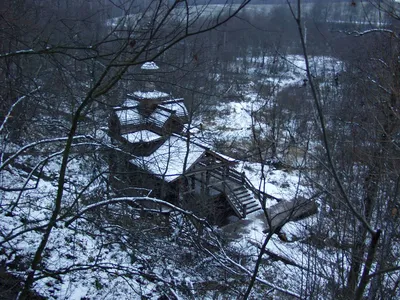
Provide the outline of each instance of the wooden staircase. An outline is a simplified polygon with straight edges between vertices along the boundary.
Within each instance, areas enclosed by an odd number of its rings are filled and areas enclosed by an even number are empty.
[[[246,180],[248,180],[245,175],[231,169],[230,169],[228,174],[223,175],[222,171],[218,170],[214,170],[209,174],[223,185],[218,189],[214,184],[213,188],[218,190],[226,195],[227,199],[230,204],[232,208],[239,217],[244,218],[248,215],[261,209],[261,205],[259,200],[254,192],[248,188],[246,184]]]
[[[257,211],[261,209],[261,206],[258,199],[255,198],[252,192],[247,189],[244,185],[241,185],[231,190],[226,194],[229,201],[231,205],[236,207],[233,207],[235,211],[240,212],[240,216],[244,218],[247,215]]]
[[[265,202],[267,198],[274,199],[279,202],[281,200],[255,188],[244,173],[240,173],[232,168],[227,169],[220,166],[216,167],[202,163],[199,163],[197,168],[186,174],[188,176],[193,176],[196,181],[201,182],[206,185],[208,190],[214,190],[215,192],[224,194],[227,200],[237,216],[243,218],[250,214],[258,211],[262,209],[262,202]],[[207,173],[208,180],[204,180],[203,176],[200,176],[201,173]]]

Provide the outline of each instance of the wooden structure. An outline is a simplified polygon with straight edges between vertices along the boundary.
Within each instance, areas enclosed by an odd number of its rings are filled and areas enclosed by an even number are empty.
[[[113,176],[113,185],[119,189],[123,194],[133,195],[139,195],[141,191],[152,190],[152,195],[191,210],[207,218],[215,224],[223,224],[225,219],[233,214],[241,218],[260,209],[260,192],[253,188],[245,175],[234,170],[236,160],[211,150],[208,146],[196,140],[185,132],[185,125],[188,121],[187,112],[183,99],[173,99],[168,94],[156,91],[150,92],[139,92],[128,95],[126,100],[121,106],[115,107],[109,122],[109,133],[114,143],[123,149],[125,154],[110,157],[110,169]]]
[[[266,211],[270,222],[271,230],[279,231],[281,227],[290,221],[295,221],[300,220],[309,216],[316,214],[318,211],[318,206],[315,200],[308,199],[299,196],[295,198],[288,201],[283,200],[273,206],[269,207]]]

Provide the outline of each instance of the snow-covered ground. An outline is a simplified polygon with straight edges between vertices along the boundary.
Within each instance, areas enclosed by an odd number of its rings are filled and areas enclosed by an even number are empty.
[[[181,284],[190,287],[195,282],[202,282],[212,279],[211,275],[202,274],[197,268],[182,265],[181,251],[187,247],[188,257],[193,255],[189,246],[182,246],[182,240],[175,235],[183,233],[177,229],[171,238],[164,237],[152,238],[153,243],[158,244],[149,250],[130,248],[129,240],[133,238],[127,229],[113,224],[105,224],[108,233],[100,232],[88,219],[82,218],[67,227],[63,220],[53,229],[45,253],[43,269],[38,272],[38,276],[47,275],[35,282],[34,289],[48,299],[140,299],[143,295],[153,300],[166,294],[173,294],[178,299],[186,298],[173,288]],[[57,191],[57,181],[60,164],[60,156],[55,156],[44,162],[46,179],[28,181],[27,187],[37,187],[23,193],[21,198],[19,192],[7,191],[0,191],[0,228],[2,244],[6,250],[0,253],[0,259],[6,265],[19,261],[22,267],[13,269],[15,274],[25,276],[26,257],[32,257],[40,241],[52,210]],[[298,266],[286,265],[279,261],[268,263],[260,272],[259,277],[297,293],[302,287],[302,273],[299,277],[299,271],[313,263],[306,254],[306,244],[301,242],[308,237],[308,229],[317,222],[317,215],[298,222],[290,222],[283,227],[282,232],[286,234],[288,242],[274,235],[268,244],[267,249],[298,264]],[[250,88],[255,85],[251,83],[241,102],[235,101],[221,103],[216,108],[217,113],[213,120],[199,118],[196,122],[204,124],[202,130],[198,135],[228,140],[248,140],[251,136],[251,112],[265,105],[265,100]],[[106,166],[93,165],[93,157],[82,155],[75,155],[69,162],[63,200],[63,208],[72,207],[78,211],[89,203],[84,203],[85,195],[98,195],[98,199],[103,199],[106,189],[105,182],[95,175],[105,171]],[[277,198],[289,200],[298,196],[309,195],[310,191],[303,185],[302,174],[299,170],[279,170],[266,165],[262,176],[260,163],[242,161],[237,167],[240,172],[244,171],[254,186]],[[226,228],[216,230],[231,236],[228,246],[249,259],[241,265],[251,271],[253,262],[266,235],[263,231],[267,228],[263,212],[250,214],[246,219],[229,224]],[[298,57],[293,56],[289,73],[285,73],[285,78],[272,77],[268,79],[278,86],[277,92],[287,86],[301,84],[304,74],[304,62]],[[1,172],[2,186],[23,187],[28,175],[25,171],[10,168]],[[332,75],[340,68],[338,63],[332,59],[322,58],[316,61],[332,66],[328,70]],[[40,162],[40,158],[21,156],[20,164],[29,161],[32,166]],[[198,260],[198,268],[207,263],[207,269],[211,260],[209,257]],[[136,239],[146,239],[146,229],[150,232],[155,230],[147,226]],[[276,201],[267,201],[267,207],[274,205]],[[15,237],[6,242],[3,241],[14,234]],[[271,274],[279,274],[273,281]],[[116,205],[114,209],[125,210]],[[323,255],[322,251],[315,255]]]
[[[192,270],[186,271],[175,263],[178,259],[173,255],[167,255],[177,249],[183,253],[184,247],[171,237],[159,235],[160,228],[151,224],[146,225],[132,218],[135,214],[130,212],[130,208],[121,204],[112,204],[106,210],[108,216],[116,213],[119,218],[124,217],[133,224],[143,225],[144,232],[129,226],[123,227],[123,223],[113,223],[101,218],[104,211],[98,212],[100,220],[96,221],[95,215],[91,215],[90,221],[85,217],[72,222],[70,218],[64,217],[52,231],[44,253],[42,265],[36,273],[37,278],[32,288],[47,299],[68,299],[72,300],[91,299],[140,299],[144,297],[156,300],[164,294],[174,294],[175,279],[178,283],[189,277],[195,280]],[[26,187],[35,189],[24,191],[21,198],[18,191],[0,191],[0,226],[2,250],[0,254],[0,260],[7,270],[18,276],[24,277],[29,262],[28,258],[32,258],[43,236],[43,230],[46,226],[52,211],[57,191],[57,179],[60,166],[59,156],[48,161],[44,169],[46,179],[38,180],[34,176]],[[104,200],[106,188],[105,183],[98,175],[105,171],[108,166],[94,165],[93,156],[78,155],[69,161],[63,199],[61,217],[71,209],[77,212],[82,211],[90,202]],[[0,174],[2,185],[11,184],[15,188],[22,186],[26,181],[27,172],[10,168]],[[147,247],[132,240],[132,234],[137,234],[139,239],[149,239]],[[30,161],[31,164],[39,159],[32,156],[20,156],[20,163]],[[90,194],[92,199],[85,197]]]
[[[250,143],[252,136],[252,113],[270,107],[278,93],[288,87],[296,87],[301,88],[306,78],[306,72],[305,61],[303,57],[299,55],[289,55],[285,57],[264,57],[265,65],[270,67],[253,67],[249,69],[248,73],[253,73],[257,72],[263,75],[261,79],[256,83],[251,81],[245,86],[241,96],[242,100],[223,101],[214,107],[212,117],[199,116],[194,120],[195,125],[202,124],[202,138],[211,143],[219,140],[226,141],[239,141]],[[311,72],[314,77],[322,77],[333,83],[337,75],[345,71],[343,63],[332,57],[320,56],[309,58]],[[258,89],[260,84],[274,87],[267,99]],[[271,76],[270,69],[273,65],[278,65],[279,71],[278,75]],[[262,56],[257,58],[252,58],[252,63],[261,63],[263,60]],[[260,128],[256,123],[255,128]]]

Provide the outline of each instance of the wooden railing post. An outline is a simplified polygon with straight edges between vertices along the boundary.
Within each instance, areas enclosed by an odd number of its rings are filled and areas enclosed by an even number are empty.
[[[225,194],[226,190],[226,181],[227,175],[229,168],[225,167],[224,166],[222,173],[222,178],[223,184],[222,182],[223,187],[223,191]]]
[[[243,204],[243,218],[246,218],[247,212],[247,205],[245,204]]]
[[[191,181],[191,189],[194,190],[195,190],[196,183],[195,182],[195,175],[193,175],[190,177]]]
[[[208,171],[206,171],[206,195],[208,196],[210,193],[209,189],[210,181],[210,172]]]
[[[201,192],[204,193],[205,189],[204,182],[205,184],[204,173],[205,172],[201,172]]]

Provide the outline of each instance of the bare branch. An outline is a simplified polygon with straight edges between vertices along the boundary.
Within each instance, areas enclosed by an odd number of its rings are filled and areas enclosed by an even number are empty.
[[[346,35],[350,35],[358,37],[371,34],[374,33],[385,33],[398,39],[400,38],[399,34],[392,30],[384,28],[373,28],[375,29],[371,29],[363,31],[339,31],[337,32],[348,34]]]
[[[40,86],[38,87],[27,94],[20,97],[14,102],[8,111],[0,127],[0,133],[3,131],[5,126],[13,111],[16,106],[23,100],[28,96],[33,93],[34,93],[39,90],[40,90],[41,87]]]
[[[89,211],[102,206],[119,203],[127,203],[136,204],[142,202],[150,202],[162,206],[167,207],[167,211],[176,211],[185,215],[188,215],[198,221],[203,223],[207,223],[205,219],[197,217],[194,213],[183,209],[170,203],[166,201],[155,198],[147,197],[123,197],[119,198],[114,198],[106,200],[89,205],[84,208],[79,212],[75,214],[75,216],[64,222],[66,227],[67,227],[76,220]]]
[[[61,137],[63,138],[58,138],[46,139],[31,143],[22,147],[15,153],[6,159],[0,167],[0,171],[2,170],[15,159],[25,151],[28,149],[32,148],[41,144],[52,143],[64,141],[68,140],[68,138],[66,137]],[[74,136],[73,139],[77,139],[86,138],[86,136],[80,135],[78,136]]]

